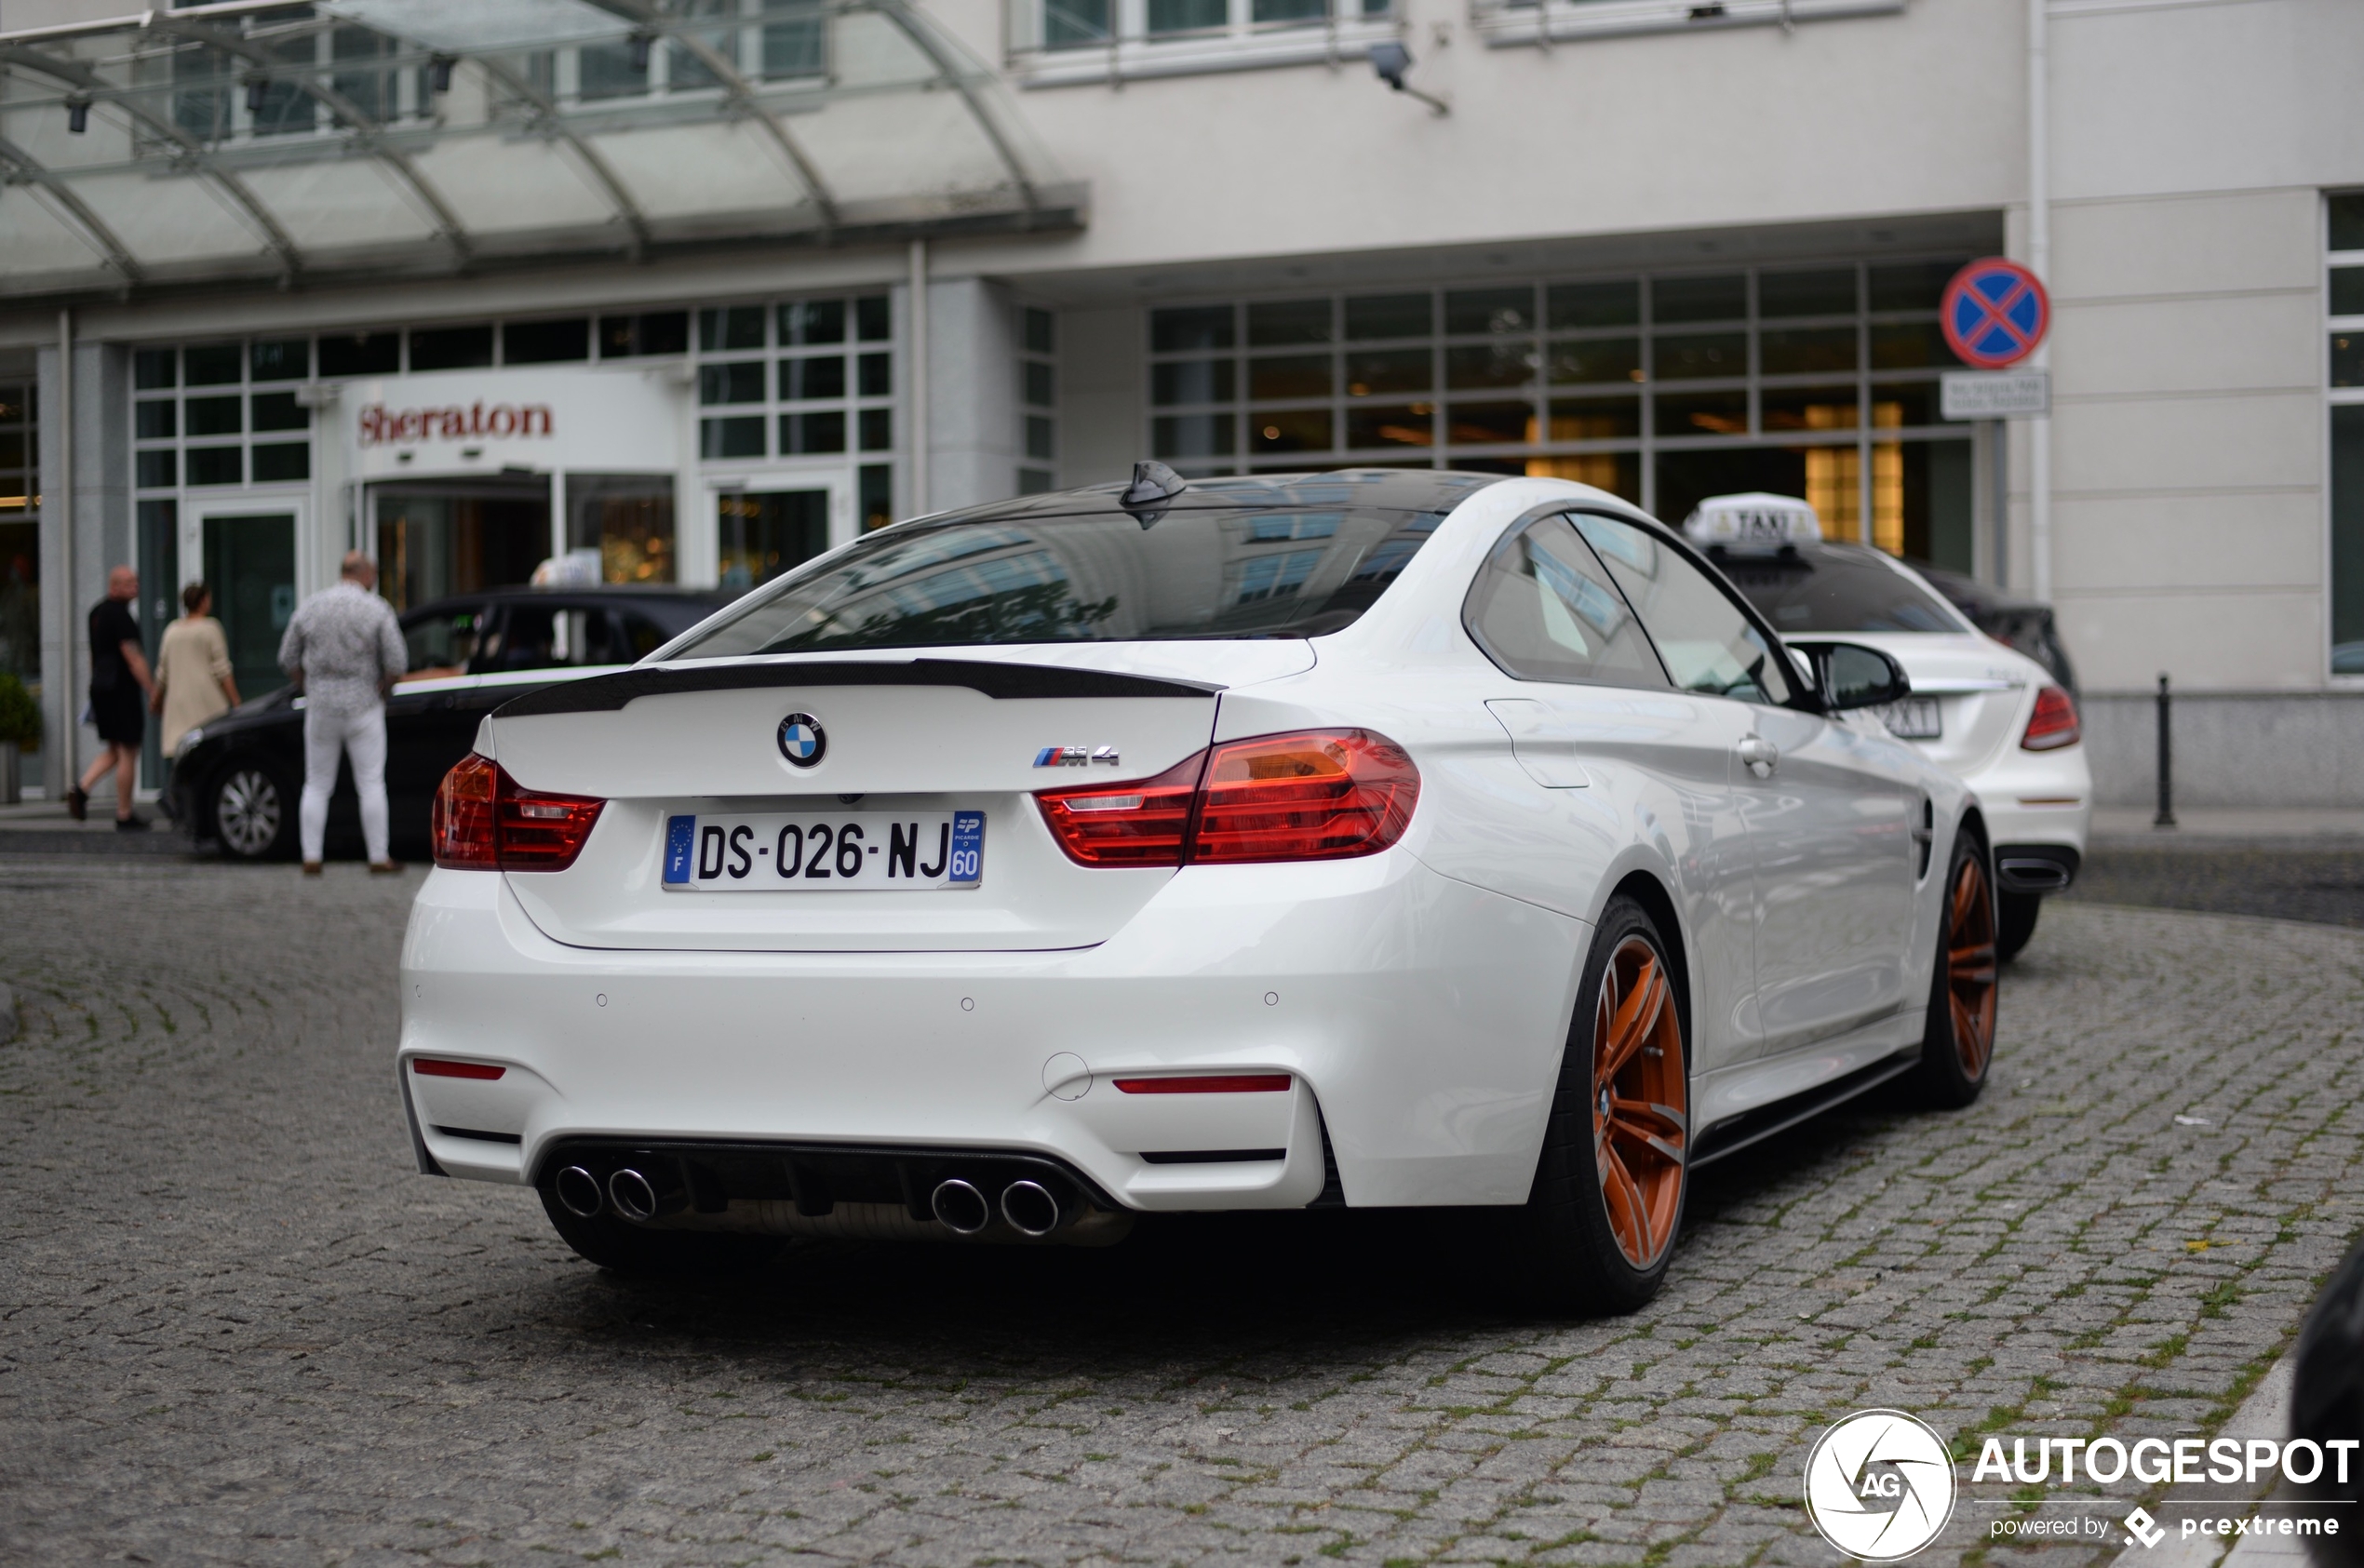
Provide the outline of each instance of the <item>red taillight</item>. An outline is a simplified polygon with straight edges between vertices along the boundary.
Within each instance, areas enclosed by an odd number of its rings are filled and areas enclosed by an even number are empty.
[[[1363,730],[1339,730],[1260,738],[1216,746],[1207,770],[1193,826],[1193,863],[1285,861],[1350,857],[1376,852],[1395,843],[1408,824],[1420,786],[1412,760],[1393,743]]]
[[[446,774],[433,802],[431,833],[435,864],[454,869],[563,870],[574,862],[605,804],[603,799],[548,794],[522,789],[492,760],[472,752]]]
[[[497,1080],[504,1075],[505,1067],[492,1065],[426,1058],[412,1058],[413,1074],[478,1080]]]
[[[1149,780],[1043,791],[1035,797],[1052,832],[1069,857],[1085,865],[1173,866],[1190,864],[1275,862],[1352,857],[1383,851],[1402,838],[1417,802],[1420,780],[1409,757],[1390,741],[1361,730],[1344,730],[1262,737],[1217,745]]]
[[[1036,797],[1047,823],[1069,857],[1088,866],[1178,865],[1206,753],[1201,752],[1155,778],[1112,786],[1088,786],[1041,792]]]
[[[1260,1074],[1220,1076],[1130,1077],[1114,1079],[1115,1087],[1122,1092],[1131,1094],[1286,1092],[1293,1081],[1288,1074]]]
[[[495,801],[501,771],[489,758],[472,752],[448,771],[434,797],[431,820],[432,854],[436,864],[446,868],[493,869],[497,866],[494,824]]]
[[[2073,698],[2061,687],[2047,685],[2038,689],[2035,708],[2021,740],[2021,748],[2032,751],[2044,751],[2064,747],[2077,743],[2081,735],[2081,727]]]

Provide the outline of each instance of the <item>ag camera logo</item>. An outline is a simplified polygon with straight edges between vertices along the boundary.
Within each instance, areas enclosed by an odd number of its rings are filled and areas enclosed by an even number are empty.
[[[1948,1446],[1927,1424],[1900,1411],[1874,1408],[1847,1416],[1826,1430],[1807,1457],[1804,1499],[1809,1518],[1823,1537],[1841,1551],[1868,1562],[1890,1562],[1910,1557],[1934,1541],[1948,1522],[1955,1502],[1955,1476]]]

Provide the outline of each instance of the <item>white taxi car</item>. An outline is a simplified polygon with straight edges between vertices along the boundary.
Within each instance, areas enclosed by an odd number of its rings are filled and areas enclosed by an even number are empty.
[[[1849,712],[1903,694],[1893,660],[1844,643],[1795,656],[1681,538],[1606,493],[1555,480],[1381,470],[1198,481],[1144,463],[1132,482],[922,518],[865,536],[751,595],[625,672],[548,689],[492,714],[437,799],[435,856],[404,944],[398,1073],[422,1171],[535,1187],[559,1233],[595,1264],[655,1271],[745,1266],[800,1235],[1106,1242],[1143,1212],[1397,1205],[1493,1205],[1510,1218],[1521,1275],[1565,1306],[1628,1310],[1654,1293],[1673,1253],[1692,1170],[1875,1084],[1910,1074],[1938,1105],[1967,1105],[1989,1072],[1996,981],[1987,828],[1978,800],[1927,757]]]
[[[1880,710],[1888,729],[1965,780],[1978,795],[1993,841],[1998,893],[1998,956],[2007,961],[2023,948],[2035,928],[2043,898],[2071,886],[2081,865],[2091,819],[2093,789],[2075,698],[2039,662],[1983,634],[1911,567],[1870,546],[1824,542],[1819,516],[1799,498],[1751,492],[1708,499],[1686,521],[1685,530],[1783,637],[1795,644],[1837,636],[1888,652],[1909,675],[1912,693]]]

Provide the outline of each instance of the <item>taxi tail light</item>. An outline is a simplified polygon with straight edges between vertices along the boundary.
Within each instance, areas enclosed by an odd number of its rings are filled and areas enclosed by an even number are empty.
[[[1152,780],[1040,791],[1036,799],[1054,837],[1070,858],[1088,866],[1262,863],[1354,857],[1384,851],[1402,838],[1418,797],[1419,774],[1408,756],[1390,741],[1363,730],[1302,731],[1223,744],[1195,755]]]
[[[2062,687],[2047,685],[2038,689],[2035,708],[2026,727],[2021,744],[2023,750],[2044,751],[2064,747],[2077,743],[2081,737],[2081,726],[2073,698]]]
[[[530,791],[519,786],[493,761],[473,752],[450,771],[438,787],[433,805],[431,832],[434,864],[446,868],[546,871],[564,870],[575,861],[606,803],[603,799]]]

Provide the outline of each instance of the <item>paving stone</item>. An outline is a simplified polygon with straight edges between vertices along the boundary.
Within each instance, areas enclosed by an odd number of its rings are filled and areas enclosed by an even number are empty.
[[[1935,1115],[1886,1100],[1829,1116],[1699,1175],[1668,1290],[1641,1314],[1603,1322],[1540,1320],[1493,1289],[1505,1267],[1460,1215],[1363,1213],[1164,1219],[1105,1253],[815,1245],[759,1280],[717,1286],[623,1283],[583,1265],[554,1238],[530,1193],[416,1177],[389,1079],[395,959],[414,879],[93,858],[89,864],[0,860],[0,958],[22,1026],[0,1051],[0,1131],[11,1198],[0,1228],[0,1559],[351,1565],[488,1562],[1292,1565],[1406,1562],[1833,1564],[1796,1503],[1804,1456],[1827,1421],[1868,1404],[1908,1408],[1948,1432],[2171,1438],[2209,1428],[2286,1342],[2322,1276],[2364,1222],[2364,1137],[2351,1124],[2364,1043],[2364,937],[2338,929],[2061,905],[2007,979],[1995,1084],[1976,1107]],[[2085,1562],[2089,1548],[1985,1548],[1980,1532],[2008,1486],[1971,1486],[1948,1534],[1918,1561]]]

